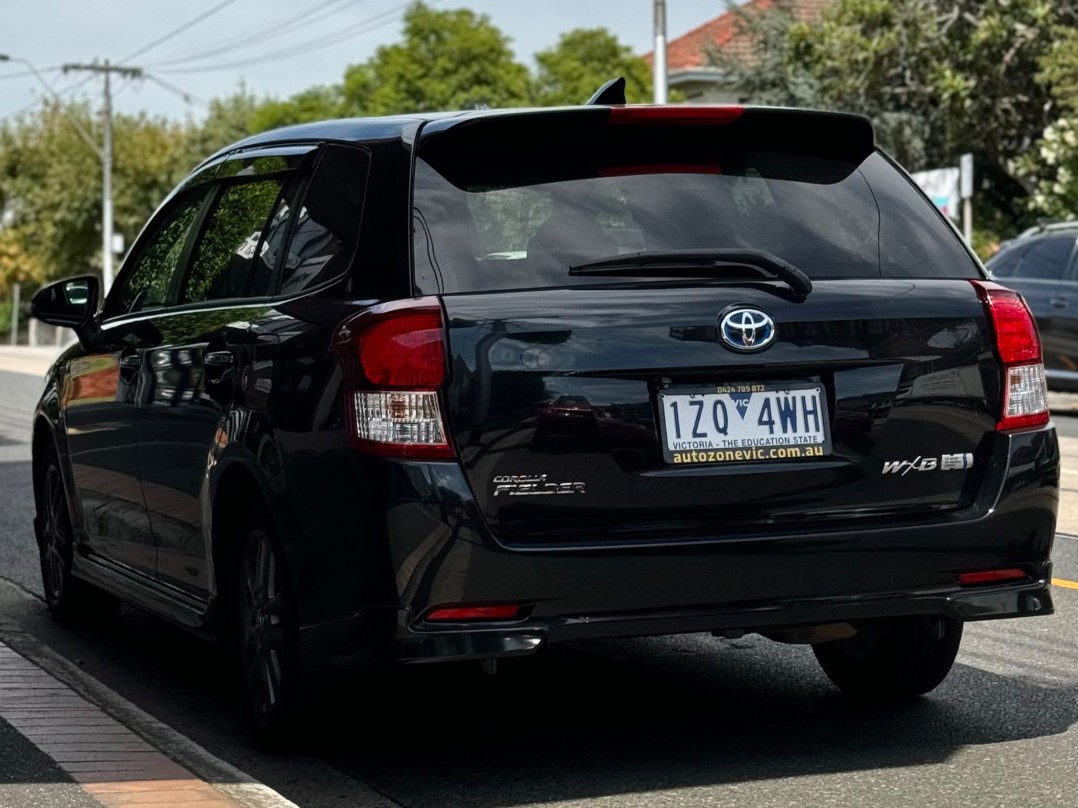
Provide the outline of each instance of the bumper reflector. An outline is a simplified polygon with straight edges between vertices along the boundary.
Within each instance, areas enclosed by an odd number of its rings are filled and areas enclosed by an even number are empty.
[[[1004,569],[986,570],[973,572],[959,573],[958,578],[959,584],[964,586],[997,583],[1020,580],[1028,578],[1027,573],[1020,568],[1002,568]]]
[[[520,615],[520,607],[514,604],[503,604],[501,605],[449,607],[436,608],[426,615],[425,620],[429,622],[457,622],[483,620],[514,620]]]

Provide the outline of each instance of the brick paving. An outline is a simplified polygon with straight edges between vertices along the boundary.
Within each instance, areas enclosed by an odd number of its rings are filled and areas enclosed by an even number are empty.
[[[168,806],[178,808],[237,808],[239,804],[211,785],[201,780],[96,706],[0,642],[0,717],[52,759],[60,769],[105,808],[128,808],[132,806]]]

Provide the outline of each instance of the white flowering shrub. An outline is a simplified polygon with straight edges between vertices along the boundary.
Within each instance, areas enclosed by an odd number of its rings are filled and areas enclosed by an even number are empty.
[[[1078,218],[1078,117],[1060,119],[1045,129],[1041,140],[1033,151],[1020,161],[1023,174],[1033,182],[1033,188],[1030,203],[1034,210],[1049,217],[1060,219]]]

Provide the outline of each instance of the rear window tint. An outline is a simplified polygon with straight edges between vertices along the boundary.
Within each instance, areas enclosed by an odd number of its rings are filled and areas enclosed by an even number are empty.
[[[415,175],[415,281],[421,292],[463,292],[600,283],[595,277],[569,277],[571,265],[633,252],[743,248],[768,251],[797,266],[812,278],[925,277],[978,277],[979,271],[955,235],[927,200],[878,152],[854,161],[823,155],[753,151],[710,137],[709,127],[593,127],[569,148],[536,128],[512,140],[483,134],[484,126],[470,126],[466,132],[442,134],[436,148],[420,146]]]

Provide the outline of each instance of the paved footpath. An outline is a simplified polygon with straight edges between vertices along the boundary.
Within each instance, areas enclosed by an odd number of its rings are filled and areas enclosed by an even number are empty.
[[[0,749],[4,762],[0,785],[0,808],[135,808],[295,808],[294,804],[160,723],[0,617]]]

